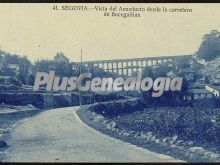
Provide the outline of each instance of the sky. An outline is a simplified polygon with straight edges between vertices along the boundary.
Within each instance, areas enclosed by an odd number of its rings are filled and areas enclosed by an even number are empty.
[[[192,13],[164,13],[142,12],[140,18],[103,17],[103,12],[98,12],[94,10],[84,11],[56,11],[52,10],[53,4],[0,4],[0,49],[14,54],[25,55],[32,61],[43,58],[48,59],[52,59],[56,53],[61,51],[72,61],[80,61],[80,49],[83,49],[83,61],[142,57],[155,56],[181,55],[194,53],[198,48],[202,40],[203,35],[209,33],[212,29],[220,30],[220,4],[142,4],[71,4],[57,4],[59,8],[63,5],[86,6],[89,8],[94,8],[94,6],[101,6],[108,7],[112,6],[133,7],[153,7],[182,8],[192,8]]]

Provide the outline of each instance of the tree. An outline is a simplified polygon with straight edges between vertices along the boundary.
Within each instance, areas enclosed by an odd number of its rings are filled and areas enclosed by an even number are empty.
[[[69,63],[69,59],[65,56],[63,52],[58,52],[54,58],[54,62],[59,63]]]
[[[172,70],[172,67],[168,65],[170,63],[166,62],[168,63],[162,63],[156,66],[157,67],[153,69],[153,74],[154,72],[153,76],[155,76],[153,78],[155,79],[159,77],[166,77],[168,72]]]
[[[29,70],[32,64],[31,63],[27,58],[25,55],[24,57],[20,57],[19,60],[19,66],[18,79],[24,84],[28,84],[29,74]]]
[[[8,67],[9,64],[18,64],[19,62],[19,56],[15,55],[12,55],[8,53],[1,51],[0,52],[1,56],[1,60],[0,67],[1,65],[0,75],[3,76],[12,76],[12,77],[16,76],[16,73],[12,70],[9,68]]]
[[[220,32],[219,32],[216,30],[212,30],[211,33],[204,35],[202,42],[197,52],[197,58],[200,59],[206,59],[204,60],[209,61],[217,58],[220,57]]]

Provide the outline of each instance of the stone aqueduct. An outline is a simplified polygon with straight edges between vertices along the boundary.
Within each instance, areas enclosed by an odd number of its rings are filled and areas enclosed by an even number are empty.
[[[91,67],[95,67],[103,69],[108,72],[113,72],[119,75],[126,76],[130,76],[132,72],[139,71],[140,71],[149,66],[154,66],[161,63],[171,61],[169,62],[175,63],[175,61],[181,60],[187,58],[192,58],[192,56],[190,55],[182,55],[180,56],[170,56],[152,57],[137,58],[125,59],[106,60],[90,61],[83,61],[82,64],[84,66]],[[77,62],[72,65],[80,65],[80,62]]]

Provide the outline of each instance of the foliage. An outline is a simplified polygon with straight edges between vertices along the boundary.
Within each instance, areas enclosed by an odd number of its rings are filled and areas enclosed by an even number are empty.
[[[176,108],[168,107],[154,107],[152,108],[147,108],[143,111],[134,111],[134,113],[123,115],[117,118],[114,118],[113,122],[116,122],[117,126],[126,130],[132,130],[142,132],[150,132],[148,131],[154,132],[157,136],[162,138],[167,137],[171,137],[175,135],[180,139],[185,140],[191,140],[200,145],[206,142],[212,144],[216,145],[216,147],[220,147],[220,143],[219,138],[220,134],[219,130],[220,126],[219,124],[220,118],[220,114],[219,109],[196,109],[188,107],[174,107]]]
[[[216,30],[212,30],[211,33],[204,35],[203,40],[199,48],[197,53],[197,57],[200,59],[204,59],[208,61],[215,59],[219,57],[220,57],[220,32],[219,32]]]
[[[28,60],[26,56],[22,57],[20,57],[19,60],[19,64],[18,62],[19,66],[18,79],[24,84],[28,84],[29,78],[29,69],[30,69],[32,65],[30,61]]]
[[[23,84],[28,85],[33,85],[36,73],[37,72],[44,72],[55,71],[56,76],[64,77],[79,76],[80,74],[80,68],[79,64],[69,62],[69,59],[61,52],[57,53],[54,58],[54,60],[48,60],[46,59],[38,60],[33,64],[30,62],[26,56],[21,56],[8,53],[0,50],[0,76],[7,76],[14,77],[21,81]],[[102,69],[95,67],[86,66],[82,66],[81,71],[83,73],[88,72],[92,73],[93,77],[98,77],[96,76],[105,77],[115,77],[115,74],[107,72]],[[19,70],[13,70],[8,67],[9,63],[10,64],[18,65]]]

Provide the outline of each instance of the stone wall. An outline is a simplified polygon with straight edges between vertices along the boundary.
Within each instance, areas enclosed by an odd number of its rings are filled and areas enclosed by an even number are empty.
[[[79,94],[77,93],[52,93],[44,92],[46,93],[30,92],[26,92],[22,91],[24,92],[0,92],[0,104],[2,103],[10,105],[26,105],[30,104],[38,108],[43,109],[58,108],[60,107],[75,106],[79,105]],[[82,102],[82,104],[90,104],[96,102],[101,102],[106,101],[119,99],[123,99],[123,97],[119,96],[115,93],[111,94],[105,94],[92,93],[88,94],[82,94],[81,98]]]

